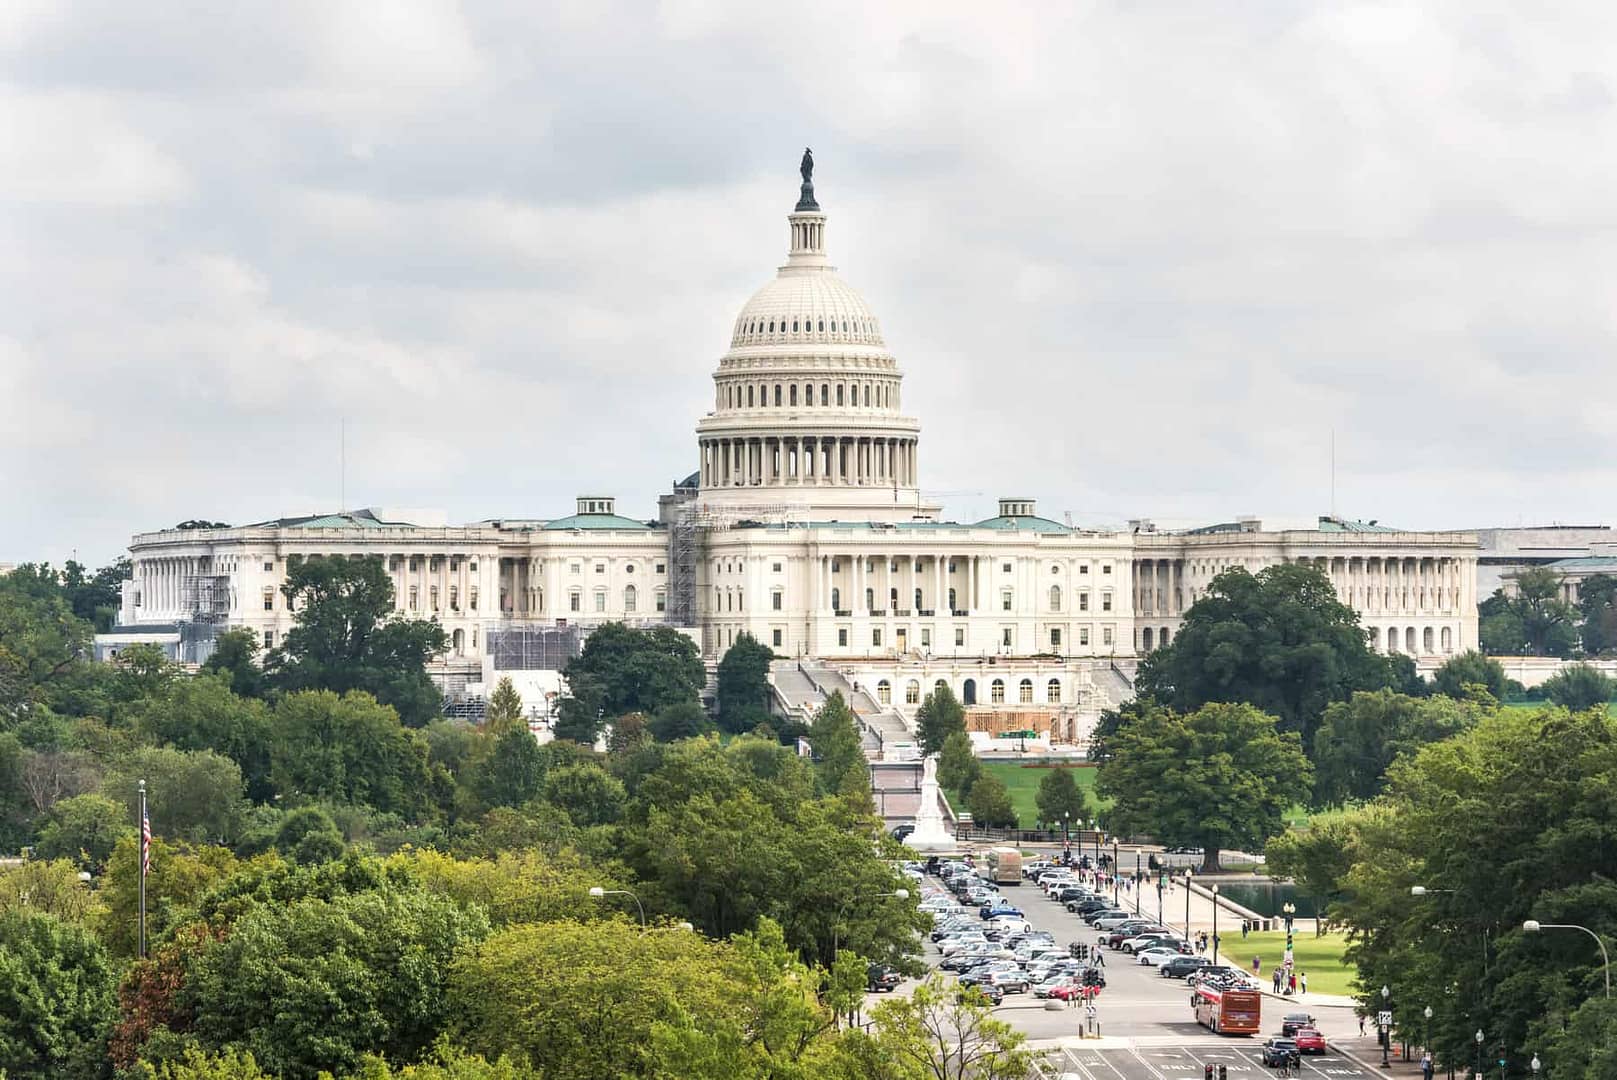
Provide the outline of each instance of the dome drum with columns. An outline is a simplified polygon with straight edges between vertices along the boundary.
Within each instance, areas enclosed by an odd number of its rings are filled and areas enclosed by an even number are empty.
[[[771,503],[790,505],[797,516],[813,519],[859,521],[932,519],[939,508],[921,504],[918,476],[919,421],[900,412],[902,374],[881,335],[880,324],[860,294],[840,278],[825,256],[826,217],[813,198],[812,184],[806,178],[800,208],[789,215],[790,250],[775,279],[754,294],[735,321],[730,347],[715,372],[715,409],[699,422],[699,500],[715,510]]]

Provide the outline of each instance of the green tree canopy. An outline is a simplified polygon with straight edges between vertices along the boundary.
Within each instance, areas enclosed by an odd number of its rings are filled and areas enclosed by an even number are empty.
[[[425,743],[418,734],[402,727],[395,711],[365,692],[304,691],[285,695],[274,707],[272,718],[273,742],[271,769],[276,788],[287,797],[362,803],[381,811],[412,817],[426,809],[429,794]]]
[[[565,812],[574,824],[583,827],[615,823],[622,815],[626,801],[626,793],[623,784],[599,765],[591,763],[579,763],[558,767],[550,771],[545,781],[545,799]]]
[[[851,770],[868,768],[853,712],[838,692],[834,692],[816,713],[810,728],[809,739],[822,791],[838,791]]]
[[[923,755],[940,754],[949,735],[966,732],[964,709],[945,682],[925,697],[916,715],[916,725]]]
[[[1004,783],[993,773],[984,773],[973,783],[966,797],[966,805],[975,824],[990,827],[1015,827],[1019,821]]]
[[[202,671],[224,675],[232,692],[243,697],[256,698],[263,696],[265,689],[264,673],[258,659],[259,645],[257,636],[250,628],[238,627],[223,631],[216,639],[213,651],[202,665]]]
[[[198,843],[230,844],[236,840],[244,808],[244,788],[240,769],[233,760],[208,750],[187,751],[164,747],[142,747],[116,762],[103,781],[101,792],[123,804],[125,820],[138,821],[139,807],[138,781],[146,781],[148,813],[154,833]]]
[[[1265,871],[1276,880],[1291,879],[1302,893],[1313,898],[1316,912],[1316,934],[1323,933],[1330,905],[1343,894],[1348,874],[1356,860],[1371,856],[1362,848],[1360,823],[1381,814],[1376,806],[1352,810],[1318,813],[1311,816],[1307,829],[1282,832],[1270,839],[1265,848]]]
[[[40,832],[35,854],[46,859],[60,858],[72,860],[81,868],[99,875],[120,836],[135,831],[134,819],[121,804],[103,795],[89,793],[62,800],[53,806],[46,823]]]
[[[1436,692],[1457,699],[1475,696],[1470,688],[1480,686],[1496,700],[1504,700],[1509,685],[1503,667],[1495,660],[1476,650],[1469,650],[1452,657],[1441,665],[1433,675],[1433,687]]]
[[[907,1080],[921,1076],[930,1080],[1019,1080],[1044,1073],[1034,1067],[1040,1055],[1026,1047],[1026,1036],[1010,1024],[995,1017],[982,994],[961,994],[956,986],[935,975],[917,987],[911,995],[886,998],[871,1010],[869,1031],[847,1034],[838,1050],[844,1064],[842,1078],[864,1077],[873,1080]]]
[[[969,736],[963,730],[947,736],[940,751],[937,775],[940,786],[965,798],[982,773],[982,767],[975,754]]]
[[[1479,631],[1484,651],[1496,655],[1569,656],[1578,639],[1577,624],[1579,611],[1562,597],[1563,577],[1550,568],[1539,567],[1522,571],[1515,577],[1513,595],[1500,590],[1479,606]]]
[[[1593,574],[1578,585],[1578,606],[1584,620],[1580,631],[1584,652],[1587,656],[1601,656],[1617,650],[1617,577],[1605,574]]]
[[[508,729],[519,728],[526,734],[528,730],[521,696],[508,676],[500,679],[489,699],[484,724],[485,730],[492,735],[502,734]]]
[[[356,559],[314,557],[289,563],[282,592],[295,612],[296,624],[265,663],[269,682],[282,691],[326,690],[341,694],[361,690],[394,709],[407,726],[420,727],[441,713],[442,696],[425,671],[427,662],[447,649],[447,639],[439,623],[395,617],[393,586],[380,557]]]
[[[1108,823],[1113,833],[1145,833],[1166,844],[1193,844],[1204,848],[1204,871],[1218,870],[1220,850],[1230,848],[1260,851],[1267,840],[1282,830],[1284,811],[1307,796],[1313,773],[1296,732],[1279,730],[1275,718],[1250,705],[1214,703],[1185,716],[1162,708],[1144,708],[1110,740],[1112,757],[1100,767],[1096,792],[1113,800]]]
[[[533,735],[524,727],[508,728],[495,738],[492,750],[479,761],[474,781],[476,792],[486,807],[518,806],[540,796],[545,782],[546,760]]]
[[[1246,702],[1278,718],[1282,730],[1298,732],[1310,746],[1315,726],[1328,703],[1346,699],[1352,692],[1392,686],[1400,677],[1389,661],[1371,650],[1356,613],[1339,599],[1328,577],[1315,567],[1298,564],[1268,566],[1255,576],[1238,567],[1215,576],[1206,593],[1192,605],[1171,645],[1158,650],[1141,663],[1136,685],[1139,695],[1184,712],[1212,702]]]
[[[648,726],[649,733],[659,742],[668,743],[701,735],[711,727],[706,713],[698,702],[690,701],[679,701],[667,704],[654,715]]]
[[[1072,827],[1081,828],[1088,811],[1083,791],[1077,784],[1074,769],[1055,767],[1047,770],[1041,780],[1035,797],[1039,819],[1048,827],[1059,825],[1065,821],[1072,823]]]
[[[1429,698],[1413,698],[1387,690],[1355,693],[1348,701],[1331,703],[1314,735],[1315,805],[1335,805],[1372,798],[1382,790],[1388,767],[1401,755],[1412,753],[1422,746],[1445,739],[1471,727],[1492,704],[1461,701],[1442,695]]]
[[[268,801],[275,793],[270,779],[271,729],[268,707],[261,701],[236,694],[222,673],[206,673],[195,678],[172,680],[154,695],[132,703],[128,710],[129,721],[144,737],[182,751],[212,751],[233,760],[241,773],[247,797],[258,802]]]
[[[620,623],[607,623],[591,632],[579,656],[570,661],[564,673],[575,697],[586,699],[580,685],[590,686],[598,696],[597,706],[608,720],[633,711],[655,713],[670,704],[698,701],[706,676],[697,644],[688,636],[668,626],[639,631]]]
[[[717,672],[717,707],[719,727],[732,734],[747,731],[768,719],[771,696],[768,674],[774,655],[771,649],[757,641],[751,634],[743,632],[733,642],[719,662]]]
[[[1549,700],[1574,712],[1606,705],[1610,701],[1617,686],[1612,679],[1596,668],[1587,664],[1573,664],[1567,666],[1545,681],[1542,688]]]
[[[107,1039],[116,1010],[115,976],[105,950],[88,930],[37,912],[0,911],[0,1071],[17,1076],[61,1077],[70,1080],[91,1080],[101,1075]]]

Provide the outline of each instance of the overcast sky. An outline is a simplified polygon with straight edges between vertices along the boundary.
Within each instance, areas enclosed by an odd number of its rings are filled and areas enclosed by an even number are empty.
[[[238,523],[339,506],[339,429],[347,418],[347,504],[439,507],[453,520],[568,514],[579,491],[616,493],[621,512],[651,517],[656,495],[697,466],[693,431],[737,310],[783,259],[801,149],[812,144],[833,261],[871,303],[906,374],[905,408],[922,419],[921,482],[963,520],[991,513],[996,494],[1032,494],[1046,516],[1116,527],[1135,515],[1170,524],[1329,512],[1331,430],[1335,428],[1338,512],[1416,528],[1611,521],[1617,482],[1617,107],[1617,7],[1593,3],[899,3],[336,3],[205,4],[8,0],[0,12],[0,561],[114,558],[133,534],[198,516]]]

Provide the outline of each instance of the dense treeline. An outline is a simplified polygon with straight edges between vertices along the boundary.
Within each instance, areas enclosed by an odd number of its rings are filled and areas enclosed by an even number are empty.
[[[91,627],[76,611],[67,577],[36,571],[0,578],[0,851],[31,850],[31,859],[0,869],[0,1064],[12,1077],[338,1077],[911,1076],[920,1057],[947,1054],[947,1013],[977,1008],[938,994],[883,1005],[870,1032],[847,1032],[834,1021],[861,1001],[867,960],[914,969],[919,916],[912,900],[849,904],[847,899],[898,890],[897,849],[874,816],[852,713],[834,699],[816,717],[805,758],[762,723],[768,652],[749,645],[729,667],[722,743],[698,703],[703,668],[685,636],[610,626],[596,632],[574,669],[573,737],[538,745],[508,684],[495,693],[481,728],[433,717],[424,663],[442,643],[437,626],[394,619],[388,581],[367,561],[306,561],[288,574],[299,625],[277,651],[260,657],[249,633],[226,633],[204,671],[183,675],[153,650],[130,648],[114,666],[85,660]],[[146,780],[154,839],[147,890],[149,957],[139,960],[136,781]],[[1007,1070],[1027,1065],[1013,1033],[971,1014]],[[611,729],[605,753],[591,747],[603,726]]]

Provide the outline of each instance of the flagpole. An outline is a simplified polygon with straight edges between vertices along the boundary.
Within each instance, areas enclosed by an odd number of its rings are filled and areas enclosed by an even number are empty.
[[[150,839],[147,807],[146,784],[144,780],[140,780],[138,785],[140,805],[140,825],[141,831],[139,881],[139,907],[138,954],[141,959],[146,958],[146,879],[149,862],[149,849]]]

